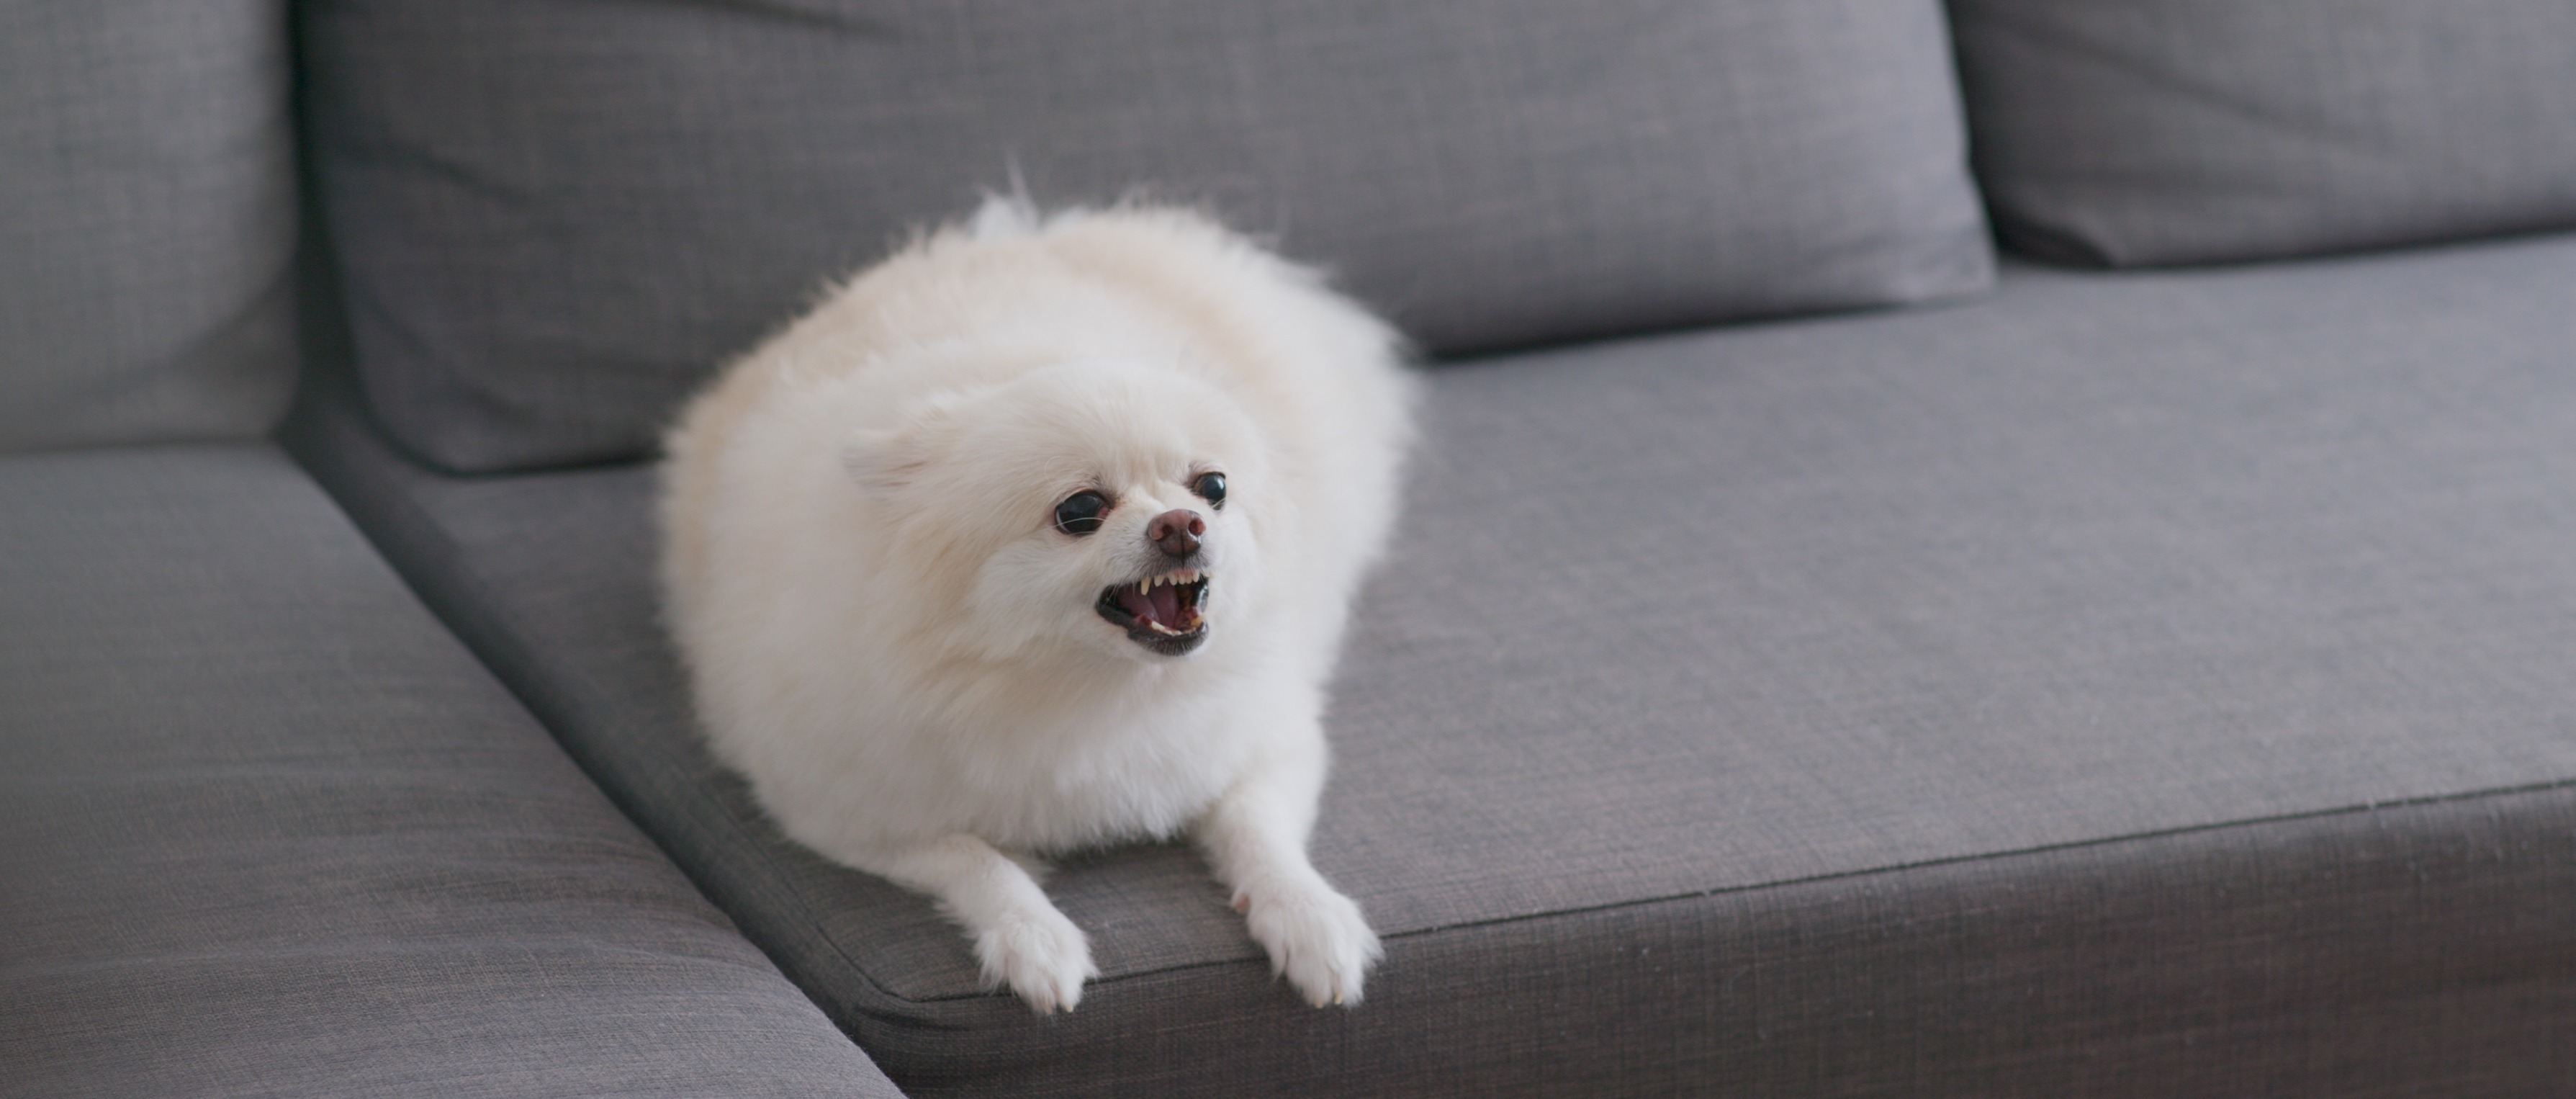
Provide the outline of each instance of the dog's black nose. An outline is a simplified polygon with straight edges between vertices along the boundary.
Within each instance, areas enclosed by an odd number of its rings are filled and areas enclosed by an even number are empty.
[[[1153,517],[1146,529],[1146,537],[1173,558],[1186,558],[1197,552],[1201,545],[1200,536],[1205,533],[1205,523],[1197,513],[1186,509],[1174,509]]]

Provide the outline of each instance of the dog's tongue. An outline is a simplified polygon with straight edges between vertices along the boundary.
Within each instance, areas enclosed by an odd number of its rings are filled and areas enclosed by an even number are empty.
[[[1177,631],[1182,628],[1179,589],[1176,585],[1162,584],[1153,587],[1146,593],[1138,593],[1133,587],[1123,586],[1118,590],[1118,601],[1125,610],[1141,619],[1157,622],[1169,629]]]

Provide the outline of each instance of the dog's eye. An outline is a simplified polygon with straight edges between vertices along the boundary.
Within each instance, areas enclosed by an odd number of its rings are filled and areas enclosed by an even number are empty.
[[[1227,482],[1223,473],[1209,472],[1201,475],[1192,482],[1191,489],[1214,507],[1222,508],[1227,492]]]
[[[1057,505],[1054,512],[1054,521],[1058,530],[1070,535],[1080,536],[1091,534],[1101,527],[1105,513],[1111,508],[1109,500],[1099,491],[1085,490],[1068,497]]]

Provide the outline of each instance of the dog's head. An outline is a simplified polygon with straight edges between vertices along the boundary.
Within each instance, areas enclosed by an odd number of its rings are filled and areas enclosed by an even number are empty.
[[[1084,363],[1046,367],[994,386],[943,395],[910,408],[893,429],[868,433],[850,446],[845,461],[876,506],[894,575],[872,578],[869,586],[921,637],[950,652],[991,660],[1043,655],[1070,647],[1153,663],[1189,656],[1223,631],[1259,591],[1261,533],[1281,505],[1263,497],[1269,471],[1258,430],[1232,398],[1210,383],[1173,372]]]

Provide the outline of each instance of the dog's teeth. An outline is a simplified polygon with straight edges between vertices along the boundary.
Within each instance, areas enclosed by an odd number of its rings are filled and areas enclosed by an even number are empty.
[[[1149,594],[1152,583],[1150,579],[1139,581],[1138,589],[1140,595]]]

